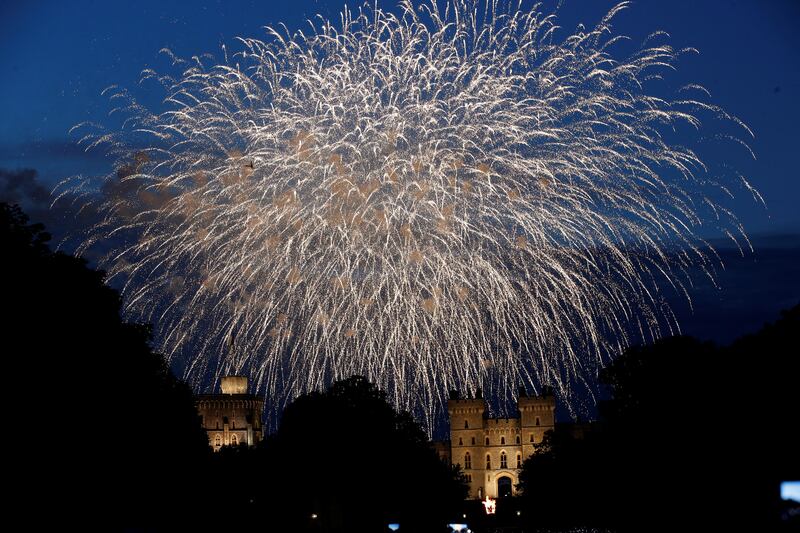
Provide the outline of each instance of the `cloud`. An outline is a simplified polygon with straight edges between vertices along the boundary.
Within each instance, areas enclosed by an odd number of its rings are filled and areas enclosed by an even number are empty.
[[[37,171],[33,169],[8,170],[0,168],[0,201],[13,204],[18,204],[25,209],[36,208],[47,203],[50,196],[49,191],[37,182]]]
[[[76,202],[68,196],[51,207],[52,197],[49,189],[40,182],[37,170],[30,168],[13,170],[0,168],[0,202],[20,205],[32,222],[44,224],[47,230],[53,237],[53,247],[72,253],[86,233],[86,231],[100,220],[100,214],[90,206],[84,208],[84,202]]]

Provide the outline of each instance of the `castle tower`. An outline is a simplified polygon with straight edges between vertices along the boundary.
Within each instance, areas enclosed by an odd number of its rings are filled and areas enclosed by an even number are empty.
[[[466,477],[470,489],[469,498],[476,498],[483,497],[485,493],[483,482],[485,476],[484,465],[484,414],[486,410],[486,406],[479,390],[475,398],[460,398],[457,392],[452,392],[447,406],[450,423],[451,464],[460,464]]]
[[[248,394],[248,378],[243,376],[226,376],[221,379],[221,394],[198,395],[196,399],[196,406],[201,419],[201,423],[209,438],[209,444],[214,451],[218,451],[224,445],[236,446],[242,444],[253,446],[263,439],[263,431],[261,417],[263,410],[263,399],[253,394]]]
[[[541,443],[545,432],[555,428],[555,399],[552,392],[549,388],[545,388],[541,396],[528,396],[521,390],[518,401],[518,408],[520,413],[522,449],[523,459],[534,453],[534,444]]]

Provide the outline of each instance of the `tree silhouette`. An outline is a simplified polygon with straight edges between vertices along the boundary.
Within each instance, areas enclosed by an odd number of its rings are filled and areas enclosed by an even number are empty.
[[[148,326],[125,323],[120,317],[119,294],[103,283],[104,273],[88,268],[83,260],[48,250],[49,236],[41,225],[31,223],[18,207],[0,203],[0,247],[4,272],[0,279],[5,322],[2,340],[7,383],[15,400],[8,416],[12,422],[8,439],[19,444],[21,450],[20,476],[14,480],[15,505],[37,510],[27,518],[35,522],[53,521],[91,529],[147,526],[182,517],[191,504],[191,477],[209,447],[199,423],[190,388],[173,376],[163,358],[150,350]]]
[[[612,397],[600,405],[601,421],[584,439],[576,439],[566,430],[549,435],[540,447],[541,453],[526,461],[520,479],[532,520],[556,526],[575,525],[610,527],[620,531],[677,531],[688,527],[709,530],[771,530],[778,527],[777,492],[780,479],[798,479],[797,451],[800,447],[795,430],[800,422],[797,406],[796,386],[800,360],[795,353],[800,337],[800,307],[795,307],[774,324],[722,348],[687,337],[667,338],[648,346],[632,348],[602,371],[601,376]]]

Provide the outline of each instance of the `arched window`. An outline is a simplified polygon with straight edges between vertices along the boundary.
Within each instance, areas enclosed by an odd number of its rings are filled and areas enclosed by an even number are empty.
[[[507,457],[505,451],[501,451],[500,462],[500,468],[507,468]]]
[[[538,426],[540,425],[540,419],[541,418],[537,417],[535,419],[535,425]]]
[[[464,462],[464,466],[465,470],[467,469],[471,469],[471,454],[468,452],[465,453]]]
[[[468,422],[469,421],[465,419],[464,424],[464,428],[467,429],[469,428]]]
[[[535,442],[534,439],[534,435],[532,434],[530,434],[530,441],[531,443]]]
[[[517,464],[516,468],[519,469],[521,468],[521,454],[517,454]]]
[[[465,477],[466,482],[470,483],[472,482],[472,478],[471,474],[466,474]]]
[[[463,445],[463,443],[462,438],[459,438],[459,446]]]
[[[505,444],[505,440],[504,436],[501,436],[501,445],[504,445]]]
[[[215,447],[220,447],[221,445],[221,439],[220,435],[217,435],[215,438]]]
[[[475,445],[475,437],[472,437],[471,440],[471,444],[474,445]]]
[[[489,443],[489,439],[488,435],[485,439],[485,445],[488,446],[489,446],[490,442]]]
[[[516,444],[519,445],[521,443],[520,438],[520,437],[518,434],[516,437]]]
[[[238,440],[236,436],[237,435],[232,435],[231,438],[231,444],[232,446],[236,446],[238,444]]]
[[[491,458],[489,454],[487,454],[486,457],[486,468],[487,470],[491,469]]]
[[[478,499],[482,499],[482,489],[483,488],[479,487],[477,492],[478,494]]]

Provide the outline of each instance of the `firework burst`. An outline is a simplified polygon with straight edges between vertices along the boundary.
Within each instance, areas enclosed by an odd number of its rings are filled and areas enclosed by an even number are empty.
[[[88,124],[82,140],[88,147],[105,146],[116,156],[115,172],[104,178],[65,182],[63,192],[83,191],[106,215],[86,239],[83,250],[99,241],[122,243],[104,258],[111,276],[121,278],[126,311],[156,324],[156,340],[168,357],[188,357],[186,375],[200,383],[227,373],[248,373],[277,409],[289,398],[356,372],[382,385],[398,405],[434,416],[448,387],[483,388],[491,395],[505,397],[521,386],[553,385],[568,397],[572,384],[591,378],[599,363],[631,342],[631,333],[650,339],[674,322],[657,286],[661,278],[681,291],[689,265],[713,269],[695,233],[707,219],[732,235],[741,229],[732,214],[712,199],[719,188],[694,150],[668,141],[664,131],[700,127],[700,112],[745,126],[707,101],[701,87],[690,86],[674,101],[650,96],[645,88],[681,55],[655,35],[625,60],[615,59],[608,49],[620,39],[610,32],[611,19],[625,4],[617,6],[593,29],[556,39],[555,16],[498,4],[498,2],[401,3],[398,16],[375,7],[343,12],[337,25],[318,16],[307,33],[268,29],[268,40],[241,39],[241,52],[217,65],[209,58],[174,59],[175,78],[145,70],[145,78],[158,80],[167,91],[166,110],[153,115],[116,87],[110,92],[129,116],[121,132],[108,133]]]

